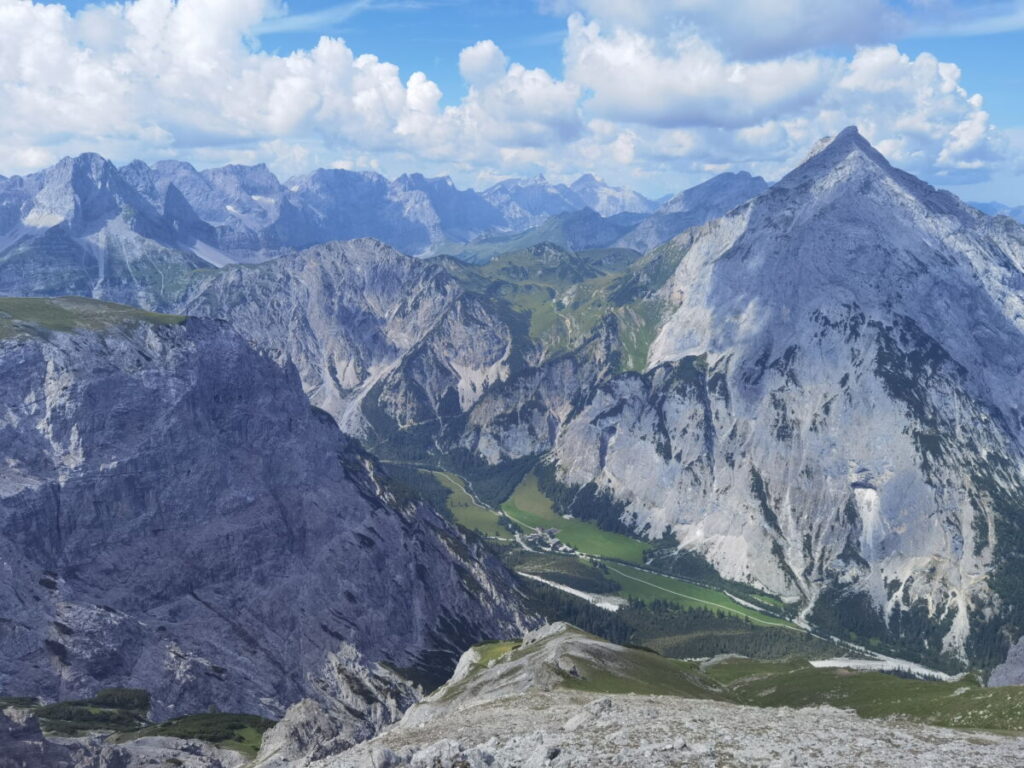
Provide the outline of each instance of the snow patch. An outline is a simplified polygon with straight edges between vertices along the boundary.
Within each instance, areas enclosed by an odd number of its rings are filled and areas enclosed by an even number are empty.
[[[905,671],[916,675],[936,678],[945,682],[955,682],[965,677],[962,673],[954,676],[946,674],[912,662],[880,655],[877,659],[856,659],[844,657],[825,659],[811,660],[810,664],[816,668],[844,668],[858,670],[887,671]]]
[[[197,240],[191,248],[194,254],[212,265],[219,268],[235,263],[236,261],[218,249],[202,241]]]
[[[617,611],[627,603],[625,599],[589,593],[569,587],[563,584],[540,577],[532,574],[517,572],[519,576],[533,580],[585,600],[599,608],[613,612]]]
[[[65,220],[64,216],[58,213],[50,212],[37,208],[33,208],[22,220],[26,226],[45,229],[55,226],[61,223]]]
[[[873,488],[858,487],[854,489],[855,502],[861,519],[862,526],[860,543],[862,552],[873,551],[885,534],[885,525],[881,515],[881,506],[878,492]]]

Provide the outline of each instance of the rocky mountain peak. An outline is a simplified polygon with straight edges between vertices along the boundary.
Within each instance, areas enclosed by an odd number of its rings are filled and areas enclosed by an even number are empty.
[[[964,207],[951,193],[939,191],[912,175],[897,169],[852,125],[833,136],[824,138],[818,142],[801,164],[774,185],[777,190],[798,190],[809,191],[812,197],[829,199],[841,194],[861,195],[864,184],[883,184],[893,191],[899,190],[928,203],[932,207],[945,212]]]
[[[1000,561],[1013,535],[1005,527],[1001,545],[993,533],[1007,521],[985,494],[1010,499],[1020,494],[1021,419],[1024,403],[1017,385],[1024,368],[1019,292],[1024,283],[1024,231],[1007,219],[987,219],[949,195],[894,167],[853,127],[828,140],[770,190],[711,223],[682,233],[667,248],[680,262],[660,296],[671,307],[646,360],[652,377],[702,359],[722,381],[719,403],[709,388],[704,445],[668,427],[679,459],[709,467],[699,482],[678,476],[673,459],[652,486],[677,484],[674,498],[700,499],[698,506],[719,511],[694,515],[680,508],[669,521],[651,513],[639,521],[656,529],[675,522],[680,541],[691,541],[724,572],[772,583],[775,567],[785,574],[772,587],[845,611],[877,612],[880,635],[895,612],[925,609],[946,619],[945,647],[962,653],[971,630],[971,611],[992,600],[989,584],[974,577]],[[659,509],[679,501],[638,490],[634,509]],[[933,571],[916,566],[938,552],[949,553]],[[763,543],[737,558],[736,538]],[[741,534],[736,510],[751,510],[751,526]],[[1006,575],[1001,588],[1008,595],[1020,588]]]
[[[261,195],[268,196],[280,194],[284,189],[277,178],[264,163],[251,166],[231,165],[205,171],[201,174],[215,185],[228,191],[240,191],[250,195]]]
[[[129,210],[131,219],[130,226],[140,217],[151,220],[149,229],[158,230],[154,222],[157,215],[135,189],[129,185],[110,161],[95,153],[85,153],[74,157],[65,157],[51,168],[30,176],[30,185],[36,188],[31,207],[24,216],[24,223],[30,227],[44,228],[66,222],[76,234],[87,234],[101,227],[108,221]]]
[[[158,161],[152,165],[152,169],[162,172],[170,173],[175,172],[185,172],[198,173],[195,167],[190,163],[184,161],[172,159],[168,159]]]

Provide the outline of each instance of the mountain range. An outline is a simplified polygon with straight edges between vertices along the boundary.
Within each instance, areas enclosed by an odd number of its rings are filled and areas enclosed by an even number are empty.
[[[413,255],[428,253],[449,244],[463,243],[482,235],[517,232],[542,223],[551,215],[591,208],[602,216],[653,212],[658,206],[635,192],[607,185],[588,174],[569,186],[549,183],[543,178],[506,180],[480,193],[456,188],[450,179],[407,174],[391,181],[377,173],[324,169],[282,182],[265,166],[229,166],[201,171],[181,161],[162,161],[150,166],[138,160],[120,169],[96,154],[64,159],[53,167],[24,177],[0,178],[0,251],[38,239],[59,223],[73,242],[89,246],[93,256],[141,241],[178,250],[218,267],[227,263],[260,261],[293,249],[333,240],[373,236]]]
[[[975,202],[970,204],[980,210],[990,215],[1002,215],[1010,217],[1019,222],[1024,223],[1024,206],[1011,206],[996,202],[983,203]]]
[[[443,180],[323,171],[281,184],[263,167],[198,172],[182,163],[114,165],[88,154],[29,177],[0,180],[0,295],[37,298],[0,299],[0,392],[4,392],[0,553],[16,574],[0,593],[8,628],[0,636],[0,683],[54,699],[91,695],[100,684],[146,688],[160,717],[208,705],[281,717],[295,739],[326,717],[350,744],[371,735],[447,674],[468,644],[520,635],[540,620],[515,577],[484,543],[443,519],[402,474],[456,477],[473,505],[499,507],[526,481],[563,517],[645,542],[644,567],[692,579],[714,578],[770,596],[775,614],[844,642],[863,643],[951,672],[970,670],[1004,683],[1024,680],[1024,404],[1019,384],[1024,368],[1024,228],[1009,216],[991,216],[894,167],[852,127],[819,143],[804,161],[773,185],[744,173],[724,174],[658,204],[585,176],[570,186],[514,179],[477,195]]]
[[[60,254],[53,281],[59,286],[75,276],[78,293],[90,282],[96,295],[123,300],[117,288],[138,273],[258,262],[327,241],[373,237],[411,255],[487,251],[489,241],[501,242],[521,234],[534,240],[559,226],[551,217],[576,216],[573,241],[609,244],[625,235],[649,214],[661,212],[657,204],[630,190],[608,186],[588,173],[569,186],[549,183],[543,178],[505,180],[480,193],[456,188],[450,179],[407,174],[391,181],[376,173],[325,169],[281,182],[264,166],[230,166],[201,171],[181,161],[162,161],[150,166],[138,160],[120,168],[96,154],[64,159],[51,168],[23,177],[0,178],[0,264],[3,272],[31,273],[39,291],[45,291],[51,276],[39,270],[37,254],[52,262]],[[733,187],[731,175],[722,175],[715,186],[717,193],[702,204],[703,192],[690,191],[706,217],[721,214],[754,192],[740,183],[731,196],[720,189]]]

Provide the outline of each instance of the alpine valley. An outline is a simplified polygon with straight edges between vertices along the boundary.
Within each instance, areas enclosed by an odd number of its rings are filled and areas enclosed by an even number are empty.
[[[183,162],[114,164],[85,154],[35,174],[0,181],[0,475],[0,766],[143,766],[836,765],[830,730],[857,732],[857,765],[1012,764],[1024,719],[1024,227],[1001,209],[991,216],[895,168],[852,127],[821,141],[801,164],[773,184],[745,173],[725,173],[660,202],[586,175],[571,184],[514,178],[477,193],[443,179],[323,170],[281,182],[264,166],[198,170]]]

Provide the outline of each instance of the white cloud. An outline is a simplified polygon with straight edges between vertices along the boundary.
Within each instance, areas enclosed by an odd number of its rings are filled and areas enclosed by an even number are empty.
[[[970,95],[960,84],[961,72],[955,64],[941,62],[931,54],[923,53],[912,59],[892,45],[858,50],[846,73],[831,92],[824,112],[855,115],[866,136],[878,142],[880,149],[896,164],[919,173],[940,175],[963,181],[979,176],[1001,157],[1001,139],[991,126],[980,95]]]
[[[812,142],[851,124],[857,124],[894,162],[914,172],[947,183],[966,183],[984,178],[999,163],[1005,143],[991,125],[980,95],[968,93],[960,84],[960,68],[926,53],[912,59],[892,45],[859,47],[851,59],[807,53],[750,63],[731,59],[690,28],[674,33],[666,27],[646,33],[642,16],[631,21],[622,14],[640,13],[650,2],[618,7],[614,20],[588,21],[577,13],[569,17],[565,57],[567,78],[581,83],[588,91],[583,110],[609,121],[631,123],[638,137],[633,144],[637,162],[646,163],[648,171],[717,166],[751,167],[769,176],[777,176],[801,157]]]
[[[923,37],[940,37],[983,36],[1024,30],[1024,3],[1019,0],[988,0],[982,3],[975,0],[926,0],[920,3],[922,12],[911,31],[911,35]]]
[[[826,45],[872,43],[890,37],[905,24],[903,16],[882,0],[777,0],[770,2],[761,0],[640,0],[550,0],[545,4],[550,12],[568,14],[577,9],[590,18],[602,19],[613,25],[632,29],[657,37],[697,34],[728,54],[743,59],[760,59],[782,56]]]
[[[340,39],[323,37],[313,49],[280,56],[260,51],[250,33],[268,18],[277,19],[283,10],[277,0],[146,0],[90,8],[72,17],[63,6],[34,4],[28,0],[0,0],[0,130],[13,145],[78,147],[104,150],[137,147],[137,154],[182,153],[247,142],[257,146],[284,139],[299,143],[320,139],[326,147],[339,146],[457,158],[470,147],[477,156],[499,158],[502,146],[529,146],[569,140],[578,132],[577,87],[555,80],[545,72],[513,64],[488,40],[464,51],[461,65],[471,89],[462,104],[442,110],[440,88],[419,71],[403,81],[396,66],[369,54],[357,55]]]
[[[280,0],[130,0],[122,4],[91,6],[72,16],[64,7],[21,0],[0,0],[0,173],[31,171],[63,154],[95,149],[119,160],[176,156],[201,164],[267,161],[284,174],[321,166],[452,172],[464,179],[544,172],[554,177],[593,170],[612,181],[663,191],[698,180],[710,168],[743,167],[775,177],[801,156],[815,139],[854,122],[900,165],[925,176],[960,181],[984,177],[1013,144],[992,128],[980,97],[963,90],[959,68],[925,53],[912,59],[891,45],[867,45],[847,59],[805,48],[872,37],[865,18],[875,15],[886,24],[899,25],[881,0],[854,3],[807,0],[713,2],[709,0],[559,1],[567,17],[563,78],[511,61],[491,39],[462,49],[458,67],[467,87],[460,100],[446,104],[439,86],[421,71],[404,76],[394,64],[352,50],[343,39],[324,37],[311,49],[280,56],[260,50],[255,30],[288,23]],[[356,2],[329,9],[333,15],[356,12],[364,5]]]
[[[745,59],[771,58],[828,46],[872,45],[905,37],[981,36],[1024,30],[1024,0],[770,0],[628,0],[541,0],[541,7],[551,13],[567,16],[575,12],[657,36],[668,36],[694,31],[730,56]]]
[[[836,62],[818,57],[804,56],[752,63],[729,61],[713,46],[696,35],[688,35],[659,46],[653,37],[620,27],[604,34],[598,22],[587,23],[580,15],[569,18],[569,32],[565,50],[567,77],[589,88],[593,95],[589,107],[603,117],[662,126],[699,125],[743,126],[758,122],[766,115],[785,113],[815,101],[827,87]]]
[[[459,69],[462,76],[467,82],[473,85],[484,85],[494,82],[504,75],[507,69],[508,61],[504,54],[492,40],[484,40],[462,50],[459,56]]]

